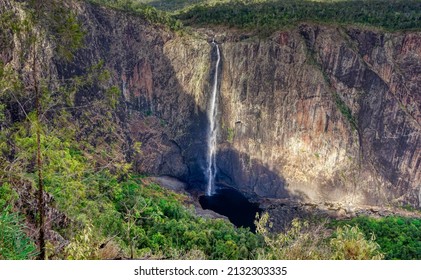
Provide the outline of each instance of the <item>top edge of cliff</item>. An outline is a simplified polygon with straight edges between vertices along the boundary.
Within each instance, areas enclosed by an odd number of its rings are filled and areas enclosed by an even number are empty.
[[[303,23],[339,26],[353,26],[364,29],[375,29],[389,32],[404,31],[421,31],[421,0],[396,0],[392,1],[380,0],[369,1],[363,0],[286,0],[282,1],[270,0],[179,0],[172,1],[154,0],[87,0],[89,2],[107,6],[141,16],[153,23],[166,26],[173,30],[179,30],[187,28],[209,28],[218,30],[223,29],[232,31],[249,32],[255,33],[262,37],[268,37],[273,31],[294,28]]]
[[[158,28],[182,34],[195,34],[200,37],[212,37],[216,35],[221,35],[229,41],[234,41],[257,38],[269,38],[277,31],[286,31],[305,25],[360,29],[391,33],[399,32],[421,32],[421,0],[396,0],[392,1],[382,0],[369,1],[365,0],[261,0],[176,0],[172,1],[156,0],[66,0],[60,2],[65,6],[70,7],[77,12],[83,10],[83,6],[88,5],[94,8],[106,9],[111,12],[122,13],[139,18]],[[20,3],[25,5],[31,2],[30,0],[1,0],[0,5],[7,8],[7,3]]]

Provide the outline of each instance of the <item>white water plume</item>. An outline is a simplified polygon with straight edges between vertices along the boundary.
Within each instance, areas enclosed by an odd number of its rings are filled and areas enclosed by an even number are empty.
[[[217,54],[217,59],[215,68],[215,72],[212,91],[209,109],[208,108],[208,112],[209,125],[207,139],[208,152],[207,157],[207,176],[208,182],[206,191],[206,195],[210,196],[213,194],[215,186],[216,168],[217,132],[216,118],[217,116],[217,104],[218,82],[218,72],[220,60],[220,53],[219,46],[213,40],[212,45],[216,46]]]

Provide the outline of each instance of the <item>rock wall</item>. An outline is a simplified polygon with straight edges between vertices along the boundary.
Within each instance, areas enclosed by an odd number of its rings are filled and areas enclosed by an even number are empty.
[[[69,2],[86,31],[85,47],[77,52],[71,64],[47,56],[52,73],[59,80],[78,74],[83,75],[89,68],[102,61],[111,74],[109,84],[118,86],[122,93],[111,120],[120,128],[115,132],[128,144],[121,151],[140,141],[142,153],[138,155],[126,152],[127,160],[133,162],[135,170],[142,173],[177,177],[193,187],[205,188],[206,131],[208,124],[206,113],[215,63],[215,54],[209,42],[214,34],[221,47],[222,58],[220,85],[218,155],[218,183],[232,186],[254,198],[285,198],[307,202],[332,201],[357,205],[409,204],[421,207],[421,113],[421,32],[391,33],[353,28],[339,28],[304,24],[289,30],[275,33],[269,38],[261,39],[236,32],[214,32],[210,30],[181,35],[153,25],[139,17],[82,2]],[[101,100],[104,95],[96,86],[79,90],[74,98],[75,106],[84,106],[94,99]],[[9,57],[13,55],[6,49],[1,52],[1,58]],[[14,1],[0,0],[5,6]],[[78,113],[73,114],[77,121]]]
[[[85,48],[79,51],[71,65],[62,65],[60,75],[66,77],[76,72],[80,72],[99,61],[104,61],[104,67],[110,71],[113,85],[117,85],[122,93],[117,110],[118,120],[124,136],[130,143],[141,142],[141,153],[133,157],[128,156],[128,161],[133,162],[136,171],[145,174],[177,177],[193,186],[205,184],[204,169],[207,119],[204,110],[207,97],[203,94],[208,86],[210,63],[210,47],[205,40],[195,40],[187,36],[180,37],[159,27],[152,25],[139,17],[92,5],[78,4],[78,14],[86,29]],[[85,101],[87,95],[95,95],[95,92],[80,91],[78,103],[82,105]]]
[[[302,201],[322,202],[327,200],[357,205],[361,204],[378,205],[396,203],[420,205],[421,181],[420,154],[421,52],[421,33],[390,33],[352,28],[338,28],[304,24],[296,28],[273,34],[270,38],[261,39],[233,34],[216,34],[222,53],[222,67],[220,84],[218,157],[218,183],[232,186],[253,197],[262,198],[289,198]],[[81,19],[89,24],[87,44],[90,50],[83,52],[76,63],[102,59],[113,72],[113,77],[123,91],[122,114],[128,116],[126,124],[129,139],[142,142],[143,154],[135,159],[138,172],[178,177],[195,187],[203,188],[206,180],[204,176],[207,120],[206,113],[215,63],[215,54],[209,43],[211,31],[180,36],[156,27],[138,18],[94,6],[84,6]]]
[[[302,25],[293,30],[277,33],[267,40],[227,40],[222,47],[224,62],[221,91],[223,102],[221,124],[222,130],[219,163],[221,179],[246,191],[262,197],[289,197],[305,201],[335,201],[352,204],[385,204],[402,202],[420,206],[419,194],[421,189],[420,125],[421,121],[421,55],[421,33],[393,34],[350,28],[346,29],[320,26]]]

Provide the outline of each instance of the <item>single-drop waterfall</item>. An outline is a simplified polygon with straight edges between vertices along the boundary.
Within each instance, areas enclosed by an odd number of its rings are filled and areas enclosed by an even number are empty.
[[[208,150],[207,159],[207,177],[208,181],[206,193],[209,197],[213,194],[214,190],[215,179],[216,173],[216,153],[217,145],[216,147],[217,135],[217,127],[216,123],[217,111],[217,103],[218,81],[218,71],[220,60],[220,52],[218,44],[217,45],[214,40],[212,43],[216,48],[217,52],[217,59],[215,68],[215,72],[212,91],[209,109],[208,108],[208,112],[209,125],[207,139]]]

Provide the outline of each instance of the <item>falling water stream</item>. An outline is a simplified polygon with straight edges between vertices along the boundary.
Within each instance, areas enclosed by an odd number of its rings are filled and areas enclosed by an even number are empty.
[[[209,125],[207,139],[208,152],[207,157],[207,176],[208,182],[206,190],[206,195],[211,196],[214,192],[215,187],[216,165],[216,153],[217,123],[216,119],[217,115],[217,103],[218,81],[218,72],[220,61],[220,52],[219,47],[213,40],[212,45],[216,46],[217,54],[217,59],[215,68],[215,72],[212,91],[209,109],[208,108],[208,113]]]
[[[213,41],[212,45],[216,48],[217,58],[213,80],[213,84],[208,111],[209,126],[207,130],[207,163],[206,174],[207,182],[206,195],[200,197],[199,201],[203,209],[209,209],[214,211],[229,218],[232,223],[239,227],[248,227],[253,231],[255,230],[254,221],[256,214],[262,212],[258,204],[249,202],[240,192],[233,188],[222,186],[215,187],[216,169],[217,136],[218,130],[217,124],[218,104],[218,78],[220,62],[221,59],[219,45]]]

